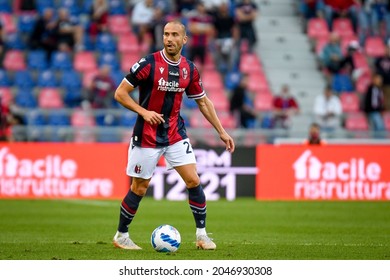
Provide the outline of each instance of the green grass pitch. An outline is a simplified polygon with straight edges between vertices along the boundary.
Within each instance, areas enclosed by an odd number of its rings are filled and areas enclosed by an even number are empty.
[[[358,260],[390,260],[390,202],[267,202],[241,198],[231,202],[226,201],[208,202],[208,216],[207,227],[217,245],[217,251],[202,251],[195,248],[195,235],[194,222],[187,202],[156,201],[146,197],[142,202],[137,214],[131,226],[131,238],[144,249],[140,251],[127,251],[116,248],[110,243],[118,225],[119,201],[18,200],[0,200],[0,260],[48,260],[55,259],[128,260],[132,259],[143,260],[161,259],[166,260],[179,259],[192,260],[275,260],[279,259],[290,260],[304,259],[313,260]],[[182,243],[178,251],[172,254],[154,252],[150,244],[150,236],[155,227],[165,223],[175,226],[181,233]]]

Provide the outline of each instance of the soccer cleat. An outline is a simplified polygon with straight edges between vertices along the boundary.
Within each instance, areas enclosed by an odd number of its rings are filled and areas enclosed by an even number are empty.
[[[216,244],[212,241],[211,237],[210,239],[207,235],[199,235],[198,237],[197,235],[196,246],[198,249],[209,250],[215,250],[216,248]]]
[[[117,232],[114,237],[113,239],[113,243],[116,247],[129,250],[141,250],[142,248],[138,246],[130,239],[128,235],[124,235],[118,232]]]

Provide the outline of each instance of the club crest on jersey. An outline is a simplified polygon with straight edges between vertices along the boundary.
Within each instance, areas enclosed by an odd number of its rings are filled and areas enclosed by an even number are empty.
[[[186,68],[183,68],[182,71],[182,75],[183,79],[187,79],[188,75],[188,72]]]
[[[137,164],[134,169],[134,172],[138,174],[140,174],[142,171],[142,166],[139,164]]]

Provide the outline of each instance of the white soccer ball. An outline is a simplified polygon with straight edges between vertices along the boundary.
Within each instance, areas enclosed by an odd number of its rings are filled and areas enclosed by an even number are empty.
[[[151,244],[154,249],[158,252],[176,252],[178,249],[181,243],[181,237],[179,231],[174,227],[170,225],[161,225],[154,230],[151,236]]]

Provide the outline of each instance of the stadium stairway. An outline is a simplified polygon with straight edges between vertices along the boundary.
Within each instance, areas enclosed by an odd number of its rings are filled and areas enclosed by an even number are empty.
[[[313,116],[312,111],[315,97],[322,93],[326,82],[322,74],[318,71],[317,67],[315,54],[312,52],[310,42],[307,36],[303,33],[302,23],[298,14],[295,0],[258,0],[257,3],[260,9],[258,20],[256,22],[256,27],[259,35],[257,47],[256,51],[261,60],[273,94],[278,94],[283,84],[289,85],[290,91],[297,100],[301,110],[301,114],[293,118],[292,122],[292,126],[289,132],[289,137],[305,137],[309,125],[313,120]]]

